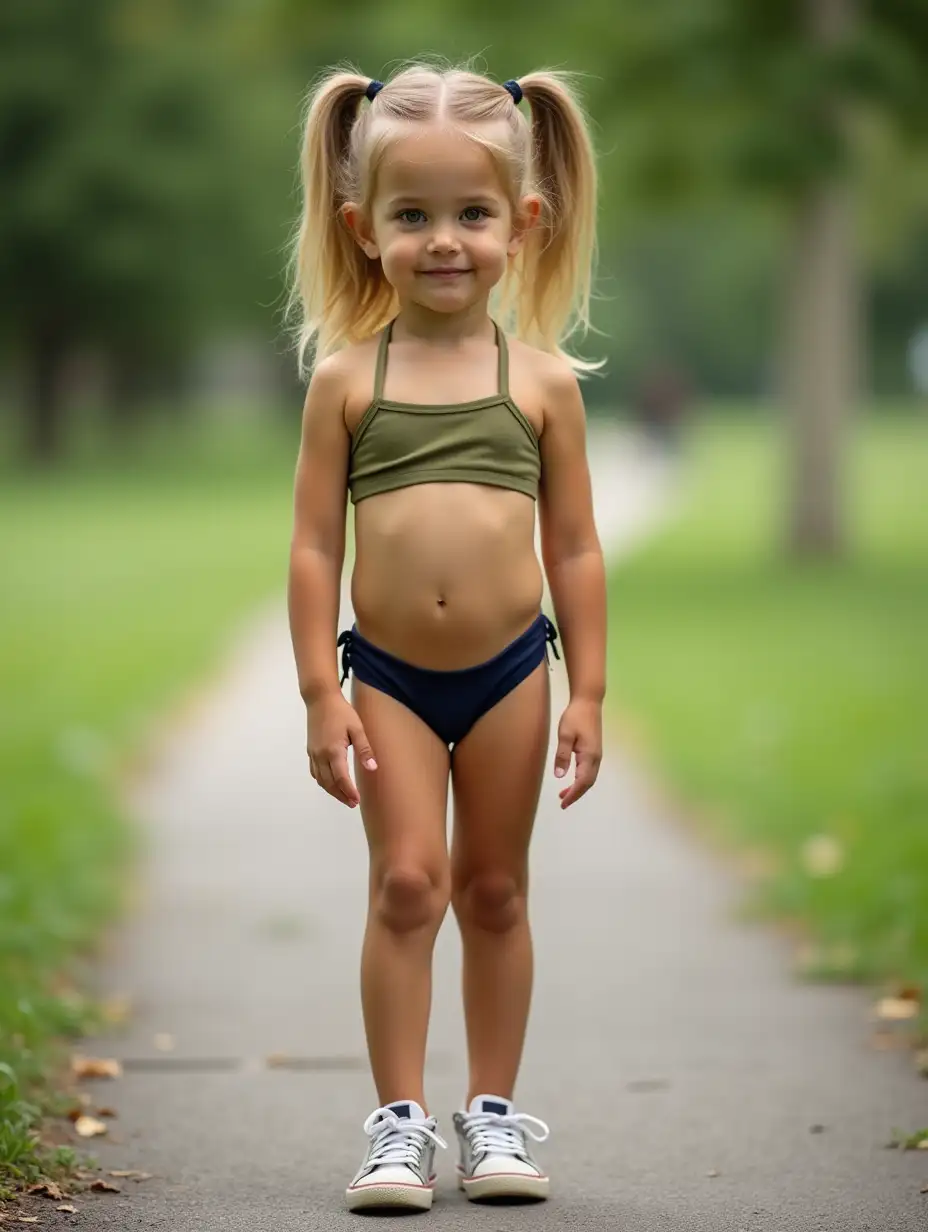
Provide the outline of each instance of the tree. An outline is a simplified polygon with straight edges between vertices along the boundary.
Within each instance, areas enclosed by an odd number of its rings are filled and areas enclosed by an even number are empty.
[[[26,437],[31,458],[42,463],[56,459],[62,447],[62,369],[69,352],[80,343],[98,348],[111,359],[117,391],[131,385],[141,370],[182,356],[196,344],[201,325],[240,303],[247,276],[257,283],[254,254],[268,245],[267,209],[253,209],[261,191],[254,146],[242,137],[240,83],[222,52],[210,4],[155,5],[148,0],[6,0],[0,10],[0,157],[4,186],[0,206],[0,341],[23,358],[26,377]]]
[[[789,413],[791,481],[787,534],[793,552],[807,557],[839,554],[845,540],[840,476],[843,429],[854,395],[856,358],[861,349],[854,189],[861,166],[861,124],[874,115],[920,142],[927,136],[921,85],[928,76],[928,10],[916,0],[885,0],[865,8],[858,0],[789,0],[773,5],[732,0],[655,0],[616,16],[611,83],[628,116],[623,154],[641,189],[661,199],[722,183],[778,201],[787,227],[786,285],[782,301],[782,385]]]

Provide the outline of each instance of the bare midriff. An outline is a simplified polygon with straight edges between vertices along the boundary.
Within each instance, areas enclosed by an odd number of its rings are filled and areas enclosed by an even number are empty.
[[[355,506],[355,561],[352,579],[352,599],[358,631],[380,648],[414,665],[437,670],[457,670],[487,661],[528,628],[539,612],[543,593],[543,575],[535,549],[535,501],[522,493],[483,485],[447,482],[418,484],[368,498]]]

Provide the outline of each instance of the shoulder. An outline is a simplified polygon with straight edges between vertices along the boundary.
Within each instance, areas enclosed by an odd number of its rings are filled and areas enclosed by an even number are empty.
[[[545,361],[542,372],[546,397],[545,402],[546,409],[555,412],[566,404],[577,405],[581,398],[579,382],[576,373],[567,360],[560,356],[545,353],[544,357]]]
[[[545,426],[549,425],[552,419],[575,416],[578,412],[583,416],[583,402],[578,378],[570,363],[563,357],[523,343],[516,343],[526,354],[534,373]]]
[[[310,380],[310,387],[320,387],[330,391],[347,386],[360,361],[364,359],[366,352],[371,351],[376,352],[376,343],[366,340],[360,343],[347,345],[319,360],[314,364]]]
[[[555,417],[570,416],[571,407],[583,413],[579,382],[567,359],[513,338],[510,345],[513,385],[526,392],[525,401],[532,409],[531,419],[537,419],[536,429],[540,436]]]
[[[579,392],[579,384],[573,368],[563,356],[548,352],[517,339],[512,339],[509,343],[513,363],[521,368],[530,369],[536,380],[540,391],[555,398],[574,392]]]
[[[350,427],[352,418],[358,418],[358,407],[362,402],[364,408],[370,402],[378,341],[377,337],[343,347],[320,360],[314,365],[307,391],[306,410],[326,408],[341,415]]]

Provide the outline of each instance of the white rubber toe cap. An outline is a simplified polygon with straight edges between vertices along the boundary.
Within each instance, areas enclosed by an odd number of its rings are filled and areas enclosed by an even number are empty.
[[[473,1179],[480,1179],[490,1175],[503,1174],[538,1178],[543,1175],[538,1168],[529,1163],[509,1155],[502,1155],[496,1156],[490,1155],[479,1162],[475,1167],[472,1174]]]

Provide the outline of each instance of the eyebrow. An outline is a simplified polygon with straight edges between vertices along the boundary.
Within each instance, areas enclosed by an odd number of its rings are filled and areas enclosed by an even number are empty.
[[[468,196],[462,196],[457,199],[457,203],[462,207],[472,205],[494,205],[499,203],[499,197],[485,192],[478,192]],[[405,206],[421,206],[426,198],[409,195],[404,195],[388,199],[388,209],[395,209]]]

